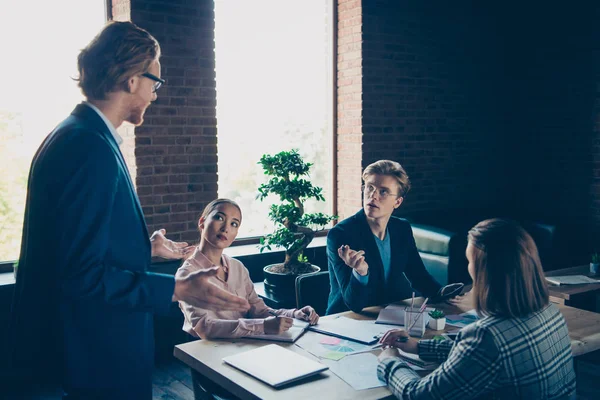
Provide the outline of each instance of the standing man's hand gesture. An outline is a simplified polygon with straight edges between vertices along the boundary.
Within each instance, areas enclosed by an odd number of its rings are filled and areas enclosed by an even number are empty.
[[[151,253],[152,257],[160,257],[166,259],[180,259],[189,257],[193,252],[196,246],[189,246],[187,242],[175,242],[165,237],[166,231],[165,229],[161,229],[154,232],[150,238],[151,244]]]
[[[363,276],[367,275],[369,267],[364,258],[364,250],[357,251],[350,249],[348,245],[342,245],[338,250],[338,255],[345,263],[347,265],[356,271],[359,275]]]
[[[219,267],[212,267],[214,268],[198,270],[184,276],[175,275],[175,288],[173,296],[173,301],[183,301],[193,306],[210,310],[227,310],[244,312],[249,310],[250,306],[247,300],[232,294],[221,288],[209,281],[209,278],[216,275]]]

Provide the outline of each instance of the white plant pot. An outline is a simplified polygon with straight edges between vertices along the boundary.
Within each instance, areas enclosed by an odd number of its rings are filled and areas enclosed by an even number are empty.
[[[435,319],[431,318],[428,324],[428,325],[430,329],[438,331],[444,329],[446,321],[446,320],[445,316],[444,318]]]
[[[597,275],[599,271],[599,268],[600,264],[596,263],[590,263],[590,274],[593,275]]]

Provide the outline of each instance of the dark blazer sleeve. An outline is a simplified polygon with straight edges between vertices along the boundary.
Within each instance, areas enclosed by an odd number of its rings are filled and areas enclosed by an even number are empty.
[[[409,243],[408,250],[408,259],[405,271],[406,276],[411,283],[412,287],[420,292],[425,296],[433,299],[437,296],[442,286],[428,273],[418,252],[410,224],[406,223],[406,233],[404,236]]]
[[[368,305],[369,297],[369,285],[363,285],[352,275],[352,268],[347,265],[339,256],[337,250],[339,247],[346,244],[352,247],[352,243],[348,239],[343,233],[342,229],[337,228],[330,231],[327,237],[327,245],[328,267],[332,272],[339,287],[340,292],[344,302],[349,309],[355,312],[361,312],[363,308]]]
[[[65,297],[75,300],[82,298],[99,298],[108,304],[137,311],[168,313],[174,289],[174,276],[150,273],[144,271],[150,263],[150,254],[139,245],[140,240],[149,240],[140,233],[140,238],[135,237],[131,238],[131,251],[140,251],[140,256],[130,258],[137,261],[137,265],[119,265],[117,261],[110,261],[109,243],[116,238],[110,237],[110,226],[119,180],[126,179],[119,167],[117,156],[105,138],[83,131],[73,143],[65,148],[72,150],[68,156],[66,171],[71,171],[72,175],[59,194],[59,199],[56,205],[58,218],[62,225],[55,251],[57,256],[60,278],[61,292]]]

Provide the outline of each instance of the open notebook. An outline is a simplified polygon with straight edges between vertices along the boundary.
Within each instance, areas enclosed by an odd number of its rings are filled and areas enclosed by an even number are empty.
[[[232,366],[274,387],[278,387],[319,373],[328,369],[328,367],[292,351],[275,344],[270,344],[258,348],[234,355],[223,358],[223,362]]]
[[[267,334],[246,336],[245,338],[264,340],[275,341],[290,342],[290,343],[294,342],[305,332],[309,325],[309,322],[304,321],[296,319],[294,319],[293,326],[287,331],[277,335],[273,334]]]

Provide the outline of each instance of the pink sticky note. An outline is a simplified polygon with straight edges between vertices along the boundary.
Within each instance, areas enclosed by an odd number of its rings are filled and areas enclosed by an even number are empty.
[[[323,344],[335,345],[340,343],[341,341],[341,339],[334,337],[326,337],[321,340],[320,343]]]

